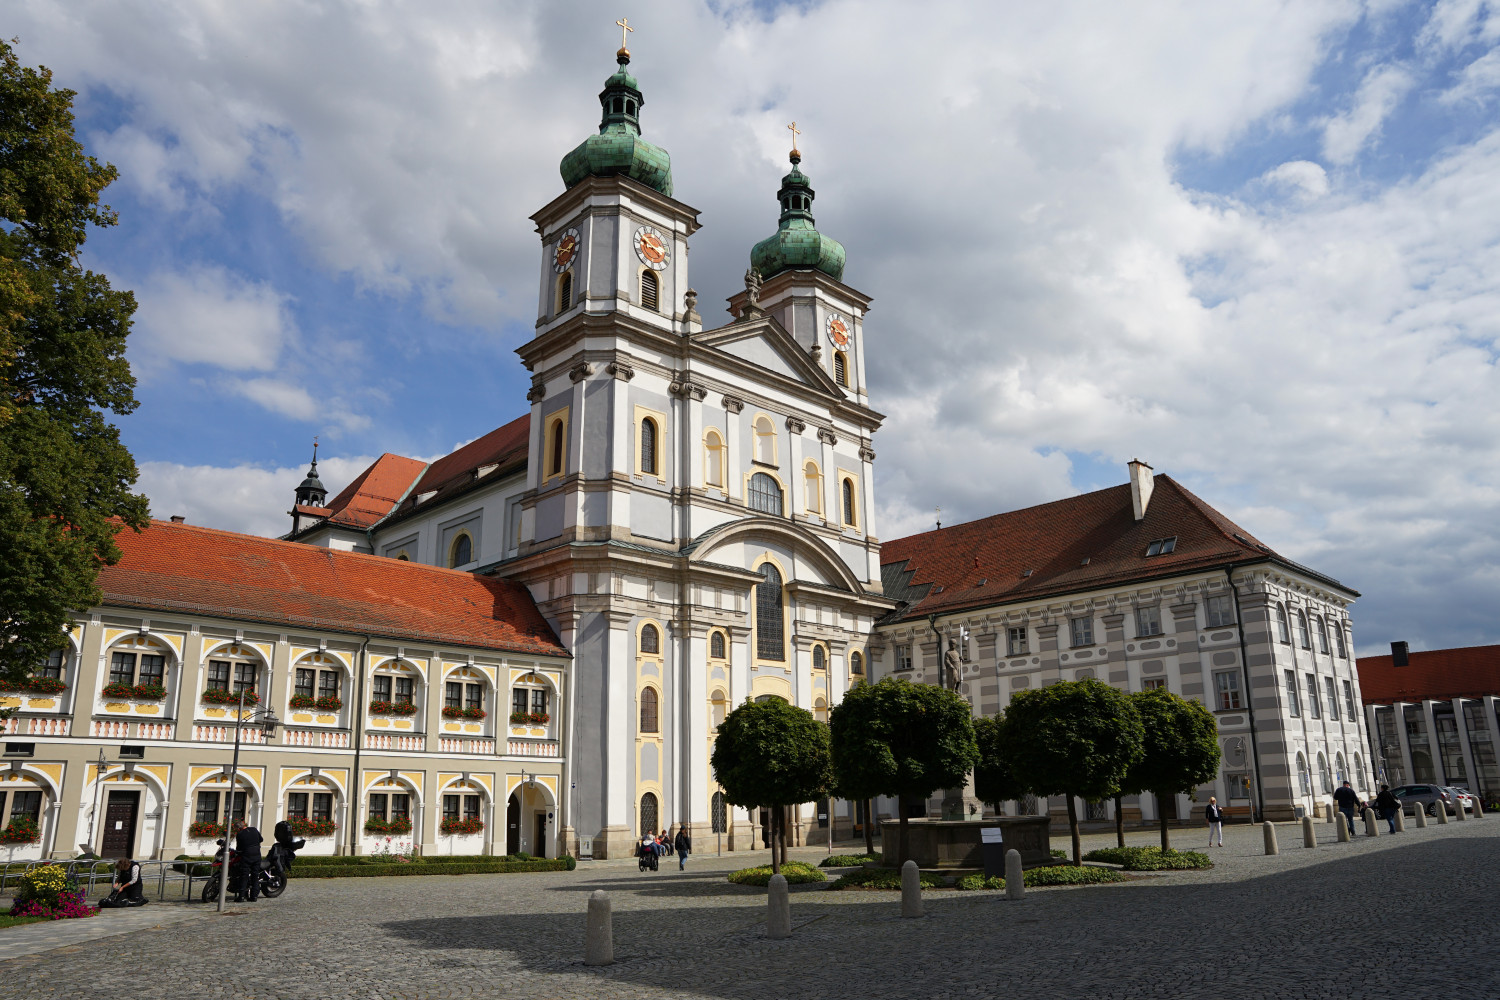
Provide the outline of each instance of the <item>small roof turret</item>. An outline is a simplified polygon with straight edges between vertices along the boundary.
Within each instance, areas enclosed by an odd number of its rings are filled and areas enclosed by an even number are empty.
[[[817,270],[841,281],[846,260],[845,248],[839,242],[818,232],[810,209],[815,195],[808,178],[800,169],[801,155],[795,144],[789,155],[792,169],[782,180],[778,196],[781,207],[778,232],[755,245],[751,252],[751,265],[765,280],[785,270]],[[797,134],[794,122],[790,127]]]

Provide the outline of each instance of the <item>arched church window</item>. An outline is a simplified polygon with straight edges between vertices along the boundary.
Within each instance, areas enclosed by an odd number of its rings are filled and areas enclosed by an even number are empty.
[[[816,646],[813,650],[812,665],[814,670],[820,671],[826,669],[827,663],[825,649],[821,646]]]
[[[473,558],[471,536],[466,532],[461,532],[454,538],[450,549],[449,568],[455,568],[470,563]]]
[[[779,661],[785,661],[782,585],[782,578],[775,566],[768,562],[761,566],[762,582],[756,586],[756,616],[757,656],[761,659]]]
[[[642,627],[640,635],[640,651],[644,654],[660,654],[660,636],[657,627],[652,624],[647,624]]]
[[[640,833],[656,833],[658,820],[658,805],[656,796],[652,792],[647,792],[642,795],[640,802]]]
[[[1277,603],[1275,611],[1276,622],[1278,631],[1279,641],[1287,644],[1291,643],[1286,610],[1284,605]]]
[[[1298,643],[1302,649],[1310,649],[1310,643],[1307,619],[1305,613],[1300,610],[1296,610],[1294,619],[1295,625],[1297,631]]]
[[[806,500],[806,508],[809,512],[821,514],[822,510],[822,497],[821,474],[817,463],[813,461],[807,461],[804,471]]]
[[[643,474],[652,475],[659,475],[657,454],[658,450],[658,428],[655,420],[649,417],[641,419],[640,430],[640,469]]]
[[[657,694],[654,688],[646,687],[641,691],[640,702],[640,723],[639,730],[643,733],[659,733],[659,703]]]
[[[850,654],[850,672],[854,675],[863,675],[864,671],[864,664],[862,652],[855,651]]]
[[[641,307],[655,311],[659,311],[659,282],[656,272],[649,269],[641,271],[640,286]]]
[[[547,473],[549,477],[563,474],[564,469],[565,441],[566,424],[560,417],[553,420],[549,426],[549,444]]]
[[[848,387],[847,364],[846,355],[841,351],[835,351],[833,357],[834,379],[837,384],[844,387]]]
[[[563,273],[558,279],[557,306],[556,312],[560,313],[568,309],[572,303],[572,285],[573,281],[572,270]]]
[[[724,659],[726,655],[725,635],[721,632],[716,631],[711,634],[710,641],[710,657],[717,659]]]
[[[728,703],[726,695],[722,689],[715,689],[710,700],[712,724],[715,730],[721,725],[726,717]]]
[[[716,429],[710,429],[704,435],[704,475],[705,485],[723,488],[724,483],[725,448],[722,436]]]
[[[754,461],[772,466],[776,464],[776,432],[771,419],[767,416],[762,415],[755,420],[754,426]]]
[[[856,522],[855,492],[852,480],[844,478],[841,485],[843,524],[853,526],[858,522]]]
[[[782,490],[774,478],[765,473],[756,473],[750,478],[749,505],[752,510],[775,515],[783,514]]]
[[[716,791],[711,800],[712,833],[719,834],[728,832],[726,801],[722,791]]]

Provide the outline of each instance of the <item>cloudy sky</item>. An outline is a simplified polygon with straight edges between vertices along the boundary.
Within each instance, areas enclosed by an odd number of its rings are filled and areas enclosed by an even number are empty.
[[[848,247],[847,281],[874,297],[866,349],[874,405],[890,416],[876,443],[882,538],[928,528],[936,505],[950,523],[1122,482],[1133,455],[1174,476],[1282,551],[1361,590],[1355,637],[1362,653],[1403,637],[1419,649],[1500,641],[1500,421],[1497,343],[1500,309],[1500,1],[1299,0],[1283,3],[699,3],[659,0],[638,7],[504,2],[18,0],[5,18],[22,57],[78,91],[80,135],[122,178],[106,193],[122,224],[90,238],[86,262],[140,299],[131,349],[142,407],[122,424],[157,515],[265,534],[280,533],[314,433],[322,436],[324,481],[336,489],[381,451],[433,457],[522,413],[527,379],[513,353],[532,329],[539,244],[527,217],[561,191],[557,161],[598,125],[597,96],[628,13],[646,136],[671,151],[677,196],[703,212],[691,262],[707,320],[738,284],[751,244],[773,231],[790,119],[798,121],[819,227]]]

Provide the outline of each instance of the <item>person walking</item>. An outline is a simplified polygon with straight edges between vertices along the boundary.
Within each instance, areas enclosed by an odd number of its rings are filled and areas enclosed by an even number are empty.
[[[1209,832],[1208,846],[1215,846],[1215,840],[1217,837],[1217,846],[1223,847],[1222,835],[1223,809],[1217,805],[1216,797],[1211,796],[1205,810],[1205,818],[1208,824]]]
[[[1334,793],[1333,798],[1336,808],[1343,813],[1351,838],[1355,835],[1354,813],[1358,809],[1360,802],[1349,781],[1345,780],[1340,787]]]
[[[262,836],[255,826],[244,825],[235,836],[235,849],[238,853],[240,873],[240,892],[235,901],[243,901],[256,902],[259,894],[259,875],[262,858],[261,853]]]
[[[1390,833],[1396,833],[1395,815],[1397,811],[1402,808],[1400,802],[1392,793],[1387,784],[1381,784],[1380,789],[1375,801],[1375,806],[1381,818],[1387,821]]]
[[[685,863],[692,847],[691,840],[687,825],[683,824],[676,835],[674,845],[679,861],[679,871],[685,870]]]

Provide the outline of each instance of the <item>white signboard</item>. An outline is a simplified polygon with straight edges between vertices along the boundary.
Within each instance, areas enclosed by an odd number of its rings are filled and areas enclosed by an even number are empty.
[[[1003,828],[995,827],[993,828],[981,828],[981,842],[985,844],[994,844],[1003,843]]]

